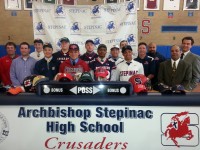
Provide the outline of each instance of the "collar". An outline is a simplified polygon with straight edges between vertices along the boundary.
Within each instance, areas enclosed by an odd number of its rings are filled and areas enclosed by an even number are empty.
[[[70,57],[70,61],[72,65],[74,60],[75,62],[75,64],[78,62],[79,58],[75,59],[76,60],[71,59]]]
[[[47,58],[45,56],[45,60],[48,62],[50,62],[51,61],[53,57]]]
[[[102,59],[99,57],[97,58],[99,62],[104,63],[105,62],[107,58],[105,57]]]
[[[190,50],[186,52],[184,52],[184,58],[189,52],[190,54]]]
[[[173,68],[173,66],[174,61],[176,65],[176,69],[179,63],[180,59],[179,57],[179,59],[175,61],[172,59],[171,60],[171,64]]]

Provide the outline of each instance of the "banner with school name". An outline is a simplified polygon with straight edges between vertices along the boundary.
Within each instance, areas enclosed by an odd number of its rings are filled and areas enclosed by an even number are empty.
[[[199,121],[200,111],[199,107],[159,106],[100,106],[58,105],[52,106],[48,105],[42,106],[29,106],[25,105],[21,106],[6,106],[0,106],[0,149],[3,150],[54,150],[101,150],[147,150],[172,150],[176,149],[185,150],[187,149],[194,150],[200,149],[199,140]]]
[[[95,50],[99,44],[107,44],[108,52],[113,45],[119,45],[120,41],[127,40],[129,45],[133,47],[134,56],[137,56],[138,31],[137,14],[137,9],[136,0],[135,0],[124,3],[111,4],[99,5],[64,5],[41,3],[33,0],[33,20],[34,38],[41,38],[45,42],[50,42],[53,44],[55,52],[60,50],[60,43],[59,39],[63,37],[67,37],[70,39],[70,43],[75,43],[79,45],[82,54],[85,52],[85,41],[89,39],[93,40],[95,44]]]

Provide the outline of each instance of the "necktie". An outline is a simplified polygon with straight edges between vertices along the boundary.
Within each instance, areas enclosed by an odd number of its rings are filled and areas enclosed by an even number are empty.
[[[40,57],[40,53],[39,54],[38,52],[37,57]]]
[[[101,62],[104,62],[103,58],[102,60],[101,58]]]
[[[49,71],[49,66],[50,60],[48,58],[47,63],[47,67]]]
[[[117,59],[115,58],[112,60],[117,61]]]
[[[183,59],[184,55],[184,53],[182,53],[180,58]]]
[[[173,69],[173,72],[177,71],[176,70],[176,62],[174,61],[172,69]]]
[[[73,59],[72,63],[74,67],[75,65],[75,61]]]

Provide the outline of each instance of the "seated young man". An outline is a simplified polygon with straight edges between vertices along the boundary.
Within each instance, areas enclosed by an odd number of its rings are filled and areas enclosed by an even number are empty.
[[[80,53],[79,48],[80,47],[76,44],[70,44],[69,47],[69,59],[68,59],[61,64],[60,65],[59,72],[62,73],[70,73],[75,80],[75,74],[78,73],[89,72],[90,70],[88,64],[79,58]]]
[[[52,56],[53,52],[53,48],[51,44],[50,43],[46,43],[45,45],[44,43],[43,50],[44,54],[44,58],[40,60],[35,64],[34,73],[38,75],[45,75],[43,76],[50,78],[48,79],[53,80],[54,76],[58,73],[59,69],[59,61],[58,61]]]
[[[88,64],[96,58],[99,56],[94,52],[94,46],[95,48],[94,43],[92,40],[87,40],[85,43],[86,53],[84,53],[84,54],[80,56],[80,59],[84,60],[84,61]]]
[[[101,43],[98,47],[97,54],[98,52],[98,58],[97,58],[89,64],[89,65],[91,69],[91,71],[90,71],[92,76],[93,76],[95,80],[98,80],[96,76],[95,78],[95,72],[100,68],[106,69],[108,71],[108,75],[106,76],[106,80],[109,81],[115,81],[116,79],[115,74],[116,68],[115,63],[107,58],[106,57],[107,49],[106,45],[102,44]]]
[[[132,47],[129,45],[122,47],[122,53],[124,57],[124,60],[120,63],[117,65],[116,74],[116,80],[119,81],[128,81],[130,77],[131,77],[136,74],[143,74],[144,76],[144,69],[142,64],[134,60],[133,59]]]

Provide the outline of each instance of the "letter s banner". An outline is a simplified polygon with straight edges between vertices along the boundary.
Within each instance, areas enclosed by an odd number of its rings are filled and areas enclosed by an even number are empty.
[[[150,19],[144,19],[142,20],[141,29],[141,34],[150,34],[150,26],[151,22]]]
[[[194,113],[190,113],[186,111],[185,112],[173,113],[165,113],[161,114],[161,138],[161,143],[163,146],[167,146],[186,147],[195,147],[199,145],[199,126],[198,128],[199,122],[199,118],[198,114]]]

